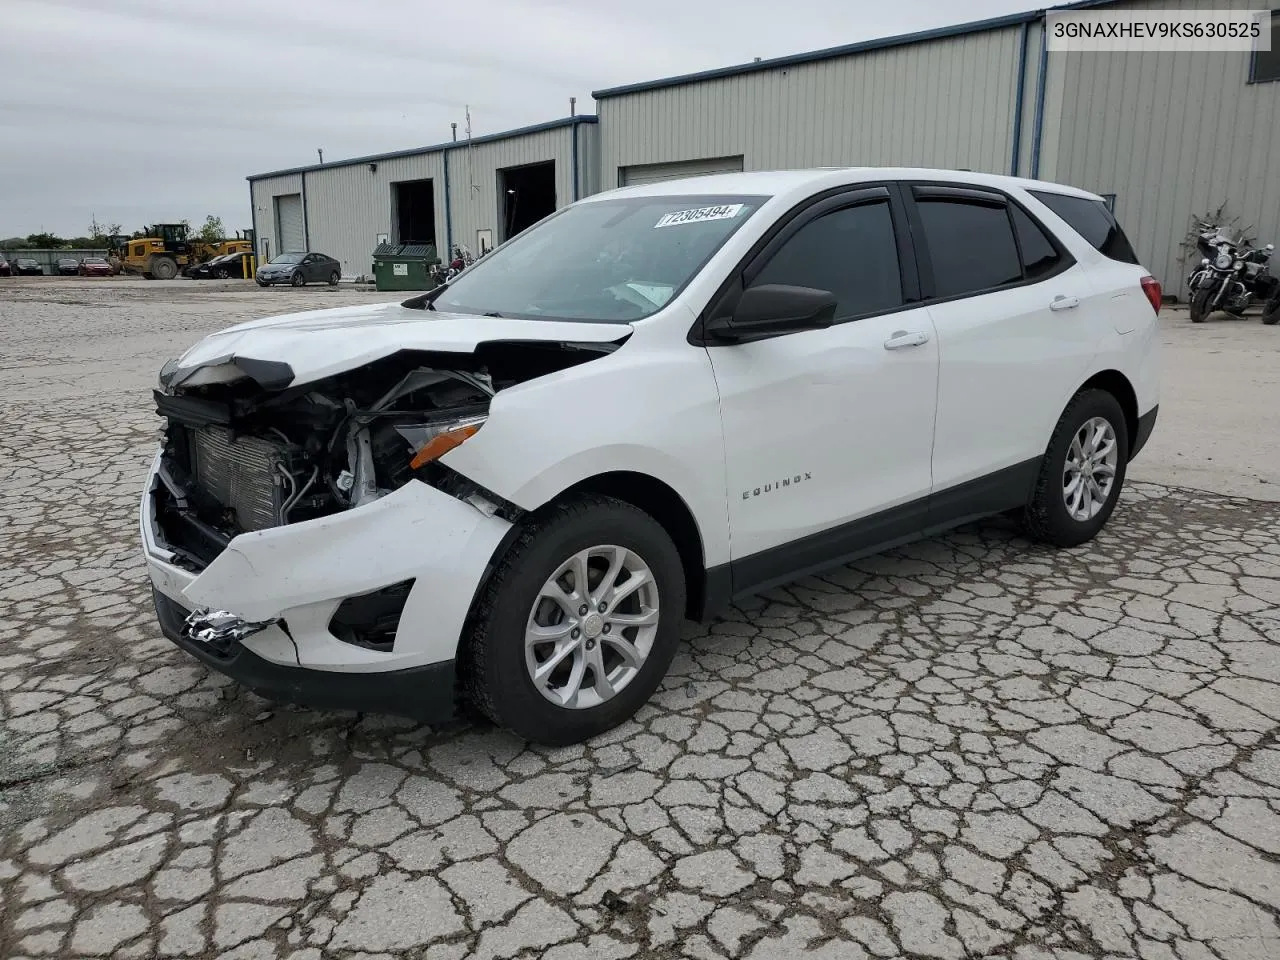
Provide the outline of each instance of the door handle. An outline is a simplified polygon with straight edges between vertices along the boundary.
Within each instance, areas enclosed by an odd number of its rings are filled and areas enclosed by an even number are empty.
[[[1054,311],[1060,311],[1074,308],[1078,306],[1080,302],[1079,298],[1074,296],[1070,297],[1059,295],[1050,303],[1050,309]]]
[[[922,345],[928,342],[929,338],[927,333],[921,331],[909,332],[900,330],[893,333],[884,343],[884,349],[893,350]]]

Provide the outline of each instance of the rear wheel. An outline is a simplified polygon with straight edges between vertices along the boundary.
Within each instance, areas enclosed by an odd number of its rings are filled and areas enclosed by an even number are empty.
[[[1262,317],[1262,323],[1265,325],[1275,325],[1280,322],[1280,293],[1279,293],[1264,305]]]
[[[220,279],[227,279],[230,277],[230,273],[228,269],[224,267],[220,267],[215,270],[214,273],[215,278]]]
[[[329,276],[328,281],[329,285],[334,286],[338,285],[341,279],[339,271],[334,270]]]
[[[1076,395],[1063,413],[1051,437],[1032,498],[1024,517],[1024,527],[1033,538],[1060,547],[1076,546],[1091,540],[1105,525],[1115,507],[1124,482],[1128,460],[1129,442],[1125,417],[1119,403],[1110,392],[1090,388]]]
[[[168,257],[154,257],[151,262],[150,267],[150,273],[155,279],[164,280],[170,280],[177,276],[178,268],[176,261]]]
[[[686,587],[681,559],[668,534],[653,518],[630,504],[593,495],[558,505],[530,524],[498,564],[471,617],[471,639],[462,653],[464,685],[472,703],[492,721],[526,739],[555,747],[583,741],[627,721],[650,697],[665,675],[675,652],[684,615]]]
[[[1190,306],[1190,317],[1193,323],[1203,323],[1210,312],[1210,303],[1217,285],[1210,285],[1197,290],[1192,299]]]
[[[295,272],[291,278],[291,286],[298,287],[305,285],[305,279],[301,272]]]

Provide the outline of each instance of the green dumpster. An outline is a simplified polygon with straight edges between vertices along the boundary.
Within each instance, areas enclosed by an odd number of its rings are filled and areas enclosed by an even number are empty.
[[[383,243],[378,245],[373,254],[373,268],[377,291],[431,290],[437,285],[430,277],[430,268],[440,262],[433,244],[399,244]]]

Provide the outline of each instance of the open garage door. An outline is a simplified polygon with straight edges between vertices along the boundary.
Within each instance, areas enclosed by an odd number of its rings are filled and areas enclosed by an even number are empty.
[[[275,198],[278,242],[278,253],[289,252],[302,252],[306,250],[306,246],[302,203],[300,194],[280,195]]]
[[[665,163],[636,165],[619,168],[619,186],[631,186],[681,178],[743,171],[744,156],[740,156],[712,158]]]

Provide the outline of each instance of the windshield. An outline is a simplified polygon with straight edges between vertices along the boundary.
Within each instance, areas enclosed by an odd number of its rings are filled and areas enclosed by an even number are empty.
[[[682,196],[621,198],[591,202],[566,208],[480,260],[450,283],[432,303],[437,310],[482,315],[486,314],[529,319],[586,320],[625,323],[650,316],[675,297],[725,242],[768,198],[756,196]]]
[[[304,255],[301,253],[282,253],[271,259],[268,263],[277,264],[295,264],[300,262]]]

